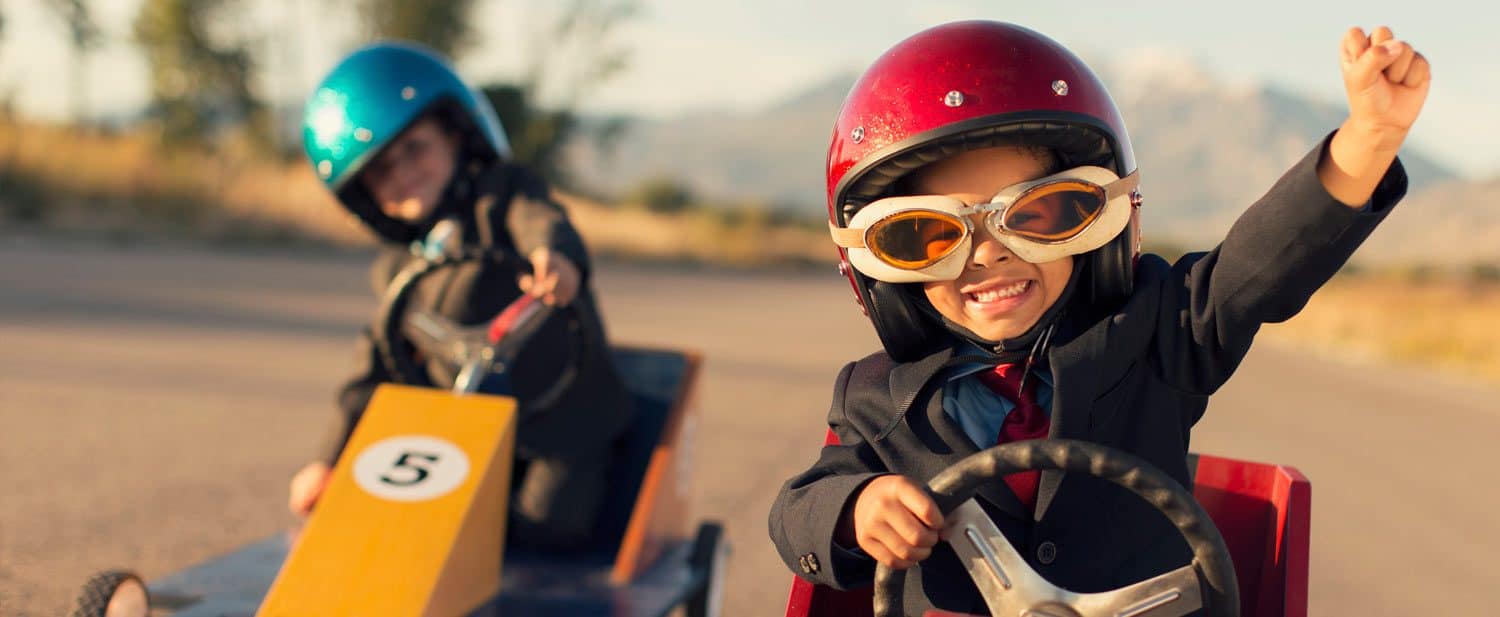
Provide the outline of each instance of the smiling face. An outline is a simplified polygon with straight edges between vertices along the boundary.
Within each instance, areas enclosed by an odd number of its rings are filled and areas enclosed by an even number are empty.
[[[1057,300],[1069,281],[1073,268],[1073,257],[1035,264],[1020,259],[985,230],[981,214],[973,217],[974,229],[971,253],[960,276],[956,280],[924,283],[924,293],[933,306],[948,319],[991,341],[1001,341],[1025,334]],[[987,202],[1004,187],[1046,176],[1051,162],[1048,156],[1034,149],[1014,147],[996,147],[969,151],[927,166],[915,172],[909,184],[914,194],[946,195],[970,204]]]
[[[358,178],[384,215],[410,223],[418,222],[427,218],[436,208],[456,166],[457,141],[438,121],[430,117],[424,117],[414,122],[364,167]]]

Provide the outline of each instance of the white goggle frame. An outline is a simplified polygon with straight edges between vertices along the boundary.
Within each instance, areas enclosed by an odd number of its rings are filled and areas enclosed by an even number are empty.
[[[1139,183],[1139,172],[1133,172],[1122,179],[1110,170],[1095,166],[1080,166],[1035,180],[1006,186],[987,203],[972,205],[945,195],[902,196],[879,199],[860,209],[850,220],[847,228],[839,228],[830,223],[830,233],[835,243],[846,250],[850,264],[865,276],[889,283],[903,283],[956,280],[971,257],[974,227],[972,215],[990,213],[984,220],[989,233],[1020,259],[1033,263],[1042,263],[1088,252],[1104,246],[1125,229],[1131,219],[1132,197]],[[1081,181],[1104,188],[1106,196],[1102,211],[1079,232],[1063,240],[1044,242],[1023,237],[1007,231],[1004,226],[1004,213],[1017,198],[1034,188],[1062,180]],[[870,228],[885,218],[910,211],[928,211],[957,218],[966,228],[963,239],[944,256],[924,267],[911,269],[895,266],[874,255],[867,247],[866,236]]]

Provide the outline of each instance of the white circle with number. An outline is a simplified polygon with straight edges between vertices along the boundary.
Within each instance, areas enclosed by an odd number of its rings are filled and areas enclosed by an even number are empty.
[[[408,435],[384,439],[364,449],[354,461],[353,475],[356,482],[363,490],[379,498],[402,502],[415,502],[428,500],[443,496],[462,485],[469,472],[470,464],[464,451],[449,441],[431,436]]]

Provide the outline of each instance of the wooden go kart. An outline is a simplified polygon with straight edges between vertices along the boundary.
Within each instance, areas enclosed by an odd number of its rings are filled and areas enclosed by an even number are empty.
[[[719,615],[728,549],[721,524],[707,521],[690,528],[687,502],[696,411],[693,400],[702,359],[692,352],[626,347],[613,349],[614,359],[634,399],[636,419],[618,444],[604,507],[586,548],[559,555],[503,546],[517,413],[514,397],[474,393],[482,381],[491,392],[523,344],[548,319],[551,309],[524,296],[487,325],[460,327],[429,314],[401,310],[414,281],[447,263],[492,255],[433,259],[400,272],[392,283],[377,320],[379,346],[389,359],[392,346],[407,344],[461,367],[453,392],[391,384],[380,385],[335,466],[330,483],[300,534],[279,534],[149,584],[126,571],[105,572],[89,580],[80,597],[75,617],[144,617],[149,611],[183,617],[546,615],[662,616],[681,606],[690,617]]]
[[[992,615],[1012,617],[1161,617],[1201,614],[1210,617],[1306,617],[1307,607],[1311,484],[1297,469],[1203,455],[1190,455],[1189,466],[1195,480],[1191,495],[1168,476],[1134,456],[1085,442],[1062,440],[1035,440],[994,447],[969,457],[934,477],[928,485],[947,521],[940,538],[950,543],[973,579]],[[1036,573],[971,497],[980,483],[997,481],[1006,474],[1035,469],[1092,475],[1112,481],[1152,504],[1175,525],[1193,551],[1194,561],[1179,569],[1111,592],[1077,593],[1055,586]],[[839,591],[794,578],[785,614],[789,617],[888,616],[901,615],[903,573],[878,566],[873,589]],[[929,611],[925,617],[963,617],[950,612]],[[837,437],[830,431],[824,443],[837,444]]]

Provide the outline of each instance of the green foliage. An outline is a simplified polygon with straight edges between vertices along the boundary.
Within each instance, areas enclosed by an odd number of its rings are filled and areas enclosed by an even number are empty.
[[[578,127],[578,119],[572,111],[540,109],[533,104],[527,90],[516,84],[496,84],[482,88],[482,93],[494,108],[507,133],[516,160],[531,166],[555,182],[564,182],[565,171],[561,158],[562,146]]]
[[[575,138],[593,139],[606,145],[618,136],[625,122],[618,118],[609,119],[598,125],[588,126],[581,122],[577,114],[570,109],[547,109],[537,106],[532,99],[532,91],[518,84],[495,84],[482,88],[482,93],[494,108],[507,133],[515,159],[536,169],[554,183],[567,186],[572,184],[564,154],[565,145]]]
[[[1500,284],[1500,263],[1492,262],[1481,262],[1472,264],[1468,269],[1467,277],[1470,282],[1482,284]]]
[[[575,111],[577,103],[624,69],[628,60],[628,49],[613,40],[615,30],[638,12],[637,0],[570,0],[559,9],[551,25],[530,29],[539,35],[529,43],[527,70],[518,82],[489,85],[482,89],[505,127],[517,160],[535,167],[556,184],[567,186],[574,185],[564,162],[564,147],[574,139],[590,139],[608,151],[610,144],[621,135],[626,125],[624,118],[612,117],[596,122],[584,123]],[[544,98],[557,103],[547,106],[540,104]]]
[[[151,113],[160,123],[164,140],[172,144],[214,145],[232,129],[242,128],[255,145],[264,147],[270,143],[269,119],[263,104],[252,89],[251,78],[254,62],[247,41],[228,36],[219,25],[234,22],[232,12],[240,7],[237,0],[145,0],[134,23],[134,33],[150,66],[153,103]]]
[[[94,19],[87,3],[83,0],[45,0],[44,6],[62,20],[68,28],[71,46],[79,50],[86,50],[97,46],[103,39],[102,32]]]
[[[633,191],[627,201],[639,204],[652,212],[679,213],[687,210],[695,204],[696,198],[690,189],[675,179],[664,177],[646,179]]]
[[[1406,282],[1419,285],[1433,282],[1439,275],[1438,269],[1431,264],[1425,263],[1413,263],[1402,266],[1397,269],[1397,275]]]
[[[616,29],[639,13],[639,0],[568,0],[560,10],[550,27],[535,28],[536,37],[529,42],[529,67],[520,84],[534,97],[561,101],[562,108],[569,109],[586,96],[628,67],[629,48],[613,39]]]
[[[612,39],[614,29],[637,12],[637,0],[570,0],[552,12],[552,22],[525,29],[537,33],[534,40],[523,42],[527,68],[522,76],[513,82],[492,84],[481,88],[505,127],[516,160],[534,167],[556,184],[570,185],[562,151],[568,142],[578,138],[591,139],[606,146],[623,130],[623,120],[616,118],[585,124],[575,112],[576,102],[625,68],[628,57],[626,50]],[[472,25],[473,0],[435,0],[423,3],[406,0],[360,0],[358,8],[368,36],[373,39],[402,39],[424,44],[454,59],[474,46],[477,34]],[[544,106],[540,101],[544,99],[557,102]]]
[[[473,0],[425,0],[418,2],[411,0],[360,0],[358,9],[367,33],[371,39],[397,39],[415,42],[428,46],[448,57],[455,58],[472,47],[476,41],[471,16]]]
[[[1337,277],[1356,278],[1364,276],[1368,274],[1367,268],[1361,264],[1353,262],[1346,262],[1338,271],[1336,274]]]

